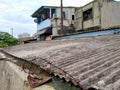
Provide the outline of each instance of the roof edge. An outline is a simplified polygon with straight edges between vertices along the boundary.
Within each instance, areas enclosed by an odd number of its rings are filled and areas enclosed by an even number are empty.
[[[30,16],[34,18],[35,17],[37,16],[35,14],[41,10],[43,8],[60,8],[60,6],[42,6],[36,10],[36,11]],[[76,6],[65,6],[62,8],[79,8]]]

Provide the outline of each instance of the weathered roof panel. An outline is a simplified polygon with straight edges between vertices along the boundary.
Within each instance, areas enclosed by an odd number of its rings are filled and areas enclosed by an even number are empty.
[[[61,40],[48,41],[37,43],[28,44],[24,45],[20,45],[12,47],[6,48],[6,51],[18,57],[20,57],[32,62],[38,65],[40,65],[40,67],[46,70],[55,75],[57,75],[61,78],[65,78],[67,82],[68,81],[72,81],[75,85],[78,85],[85,88],[96,87],[100,88],[100,90],[119,90],[120,86],[120,34],[115,35],[97,36],[82,38],[67,39]]]
[[[0,52],[0,60],[2,60],[6,58],[5,55]],[[0,48],[0,50],[1,50],[1,49]]]

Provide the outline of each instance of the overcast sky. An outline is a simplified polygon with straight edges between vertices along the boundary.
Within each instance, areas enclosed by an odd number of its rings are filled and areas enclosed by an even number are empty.
[[[34,12],[40,7],[44,5],[53,6],[59,6],[60,4],[60,0],[0,0],[0,31],[9,32],[11,35],[11,28],[13,28],[13,31],[15,38],[18,34],[26,32],[32,35],[33,34],[36,32],[36,23],[35,25],[34,20],[31,16],[32,13]],[[64,6],[82,6],[91,1],[94,1],[92,0],[63,0],[64,2]],[[120,0],[117,0],[119,1],[120,1]]]

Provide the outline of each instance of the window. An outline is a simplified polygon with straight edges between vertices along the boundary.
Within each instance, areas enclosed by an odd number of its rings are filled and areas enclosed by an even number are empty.
[[[39,24],[42,20],[40,16],[38,17],[37,18],[37,23]]]
[[[73,14],[72,16],[72,20],[75,20],[75,16]]]
[[[93,12],[92,7],[91,9],[87,9],[89,10],[83,12],[83,21],[85,21],[93,18]]]
[[[51,19],[56,13],[56,9],[51,9]]]
[[[63,19],[65,19],[66,18],[65,11],[63,11]]]

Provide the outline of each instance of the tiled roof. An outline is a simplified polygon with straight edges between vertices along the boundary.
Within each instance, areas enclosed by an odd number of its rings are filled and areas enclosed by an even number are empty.
[[[70,81],[74,83],[76,85],[78,85],[84,88],[89,88],[91,87],[100,88],[100,90],[119,90],[120,88],[120,35],[118,34],[116,35],[97,36],[92,37],[80,38],[69,39],[59,40],[47,41],[35,43],[28,44],[15,46],[14,47],[6,48],[6,52],[7,51],[11,54],[15,55],[15,56],[23,58],[34,63],[38,65],[40,65],[40,67],[46,70],[55,75],[57,75],[61,78],[65,78],[67,80],[65,81]]]

